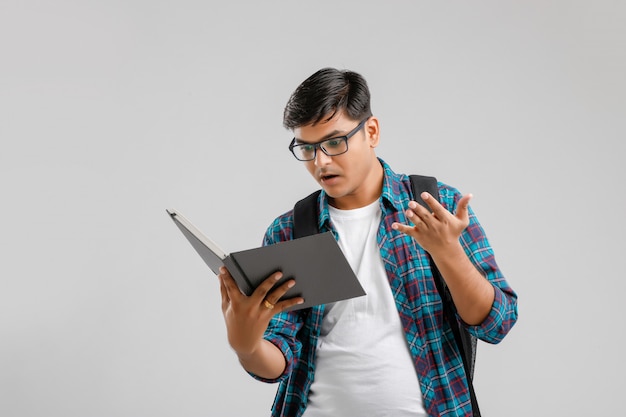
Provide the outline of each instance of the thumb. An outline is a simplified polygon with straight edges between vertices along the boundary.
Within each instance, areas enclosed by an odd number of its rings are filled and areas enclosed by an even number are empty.
[[[469,203],[473,196],[471,193],[462,197],[457,206],[456,214],[454,215],[459,219],[465,221],[467,221],[469,217]]]

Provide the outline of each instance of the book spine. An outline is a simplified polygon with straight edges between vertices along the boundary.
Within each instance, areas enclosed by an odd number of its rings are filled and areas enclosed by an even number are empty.
[[[223,260],[226,267],[238,285],[240,290],[246,295],[250,296],[255,289],[252,285],[239,265],[232,255],[229,255]]]

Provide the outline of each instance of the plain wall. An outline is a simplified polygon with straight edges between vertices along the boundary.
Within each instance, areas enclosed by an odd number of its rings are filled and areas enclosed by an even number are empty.
[[[9,417],[268,416],[276,387],[252,380],[241,368],[226,342],[217,281],[166,215],[165,208],[176,208],[230,252],[260,245],[266,226],[299,198],[318,188],[305,170],[286,150],[292,133],[282,128],[282,108],[299,82],[323,66],[346,68],[363,73],[371,87],[373,111],[381,121],[380,155],[398,172],[429,174],[475,196],[471,202],[493,245],[500,265],[519,296],[519,322],[499,346],[480,343],[475,384],[485,417],[619,415],[624,375],[622,305],[625,218],[624,169],[626,98],[626,6],[620,1],[265,1],[261,2],[153,1],[0,1],[0,415]]]

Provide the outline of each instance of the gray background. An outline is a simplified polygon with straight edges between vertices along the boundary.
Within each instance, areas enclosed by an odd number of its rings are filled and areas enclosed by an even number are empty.
[[[0,0],[0,254],[0,416],[267,416],[276,387],[255,382],[242,371],[226,343],[217,282],[165,213],[165,208],[177,208],[230,252],[258,245],[270,220],[317,187],[304,168],[287,153],[291,133],[281,128],[282,107],[297,84],[322,66],[359,70],[368,80],[383,133],[379,154],[399,172],[431,174],[475,196],[472,203],[495,248],[500,265],[520,297],[520,321],[500,346],[480,344],[476,386],[485,416],[576,416],[620,414],[624,383],[622,300],[625,220],[624,171],[626,88],[626,8],[622,1],[392,1],[244,2],[170,1],[36,1]]]

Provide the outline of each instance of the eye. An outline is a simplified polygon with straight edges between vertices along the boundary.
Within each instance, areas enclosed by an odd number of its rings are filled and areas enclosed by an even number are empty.
[[[326,148],[338,148],[342,146],[343,142],[342,138],[333,138],[335,139],[330,139],[325,142],[324,144]]]
[[[298,146],[303,153],[310,153],[314,152],[315,147],[314,145],[306,144],[300,144]]]

